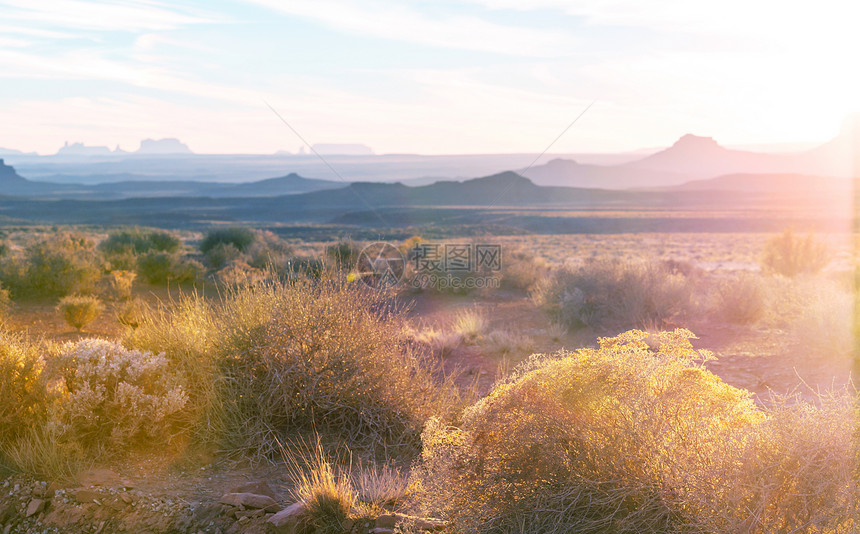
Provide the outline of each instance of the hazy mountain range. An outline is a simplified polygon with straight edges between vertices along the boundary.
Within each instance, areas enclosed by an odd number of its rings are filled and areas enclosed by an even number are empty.
[[[207,156],[158,152],[166,144],[146,145],[153,153],[128,156],[62,158],[13,154],[4,157],[17,162],[14,167],[0,160],[0,220],[17,223],[40,222],[76,224],[142,224],[177,227],[199,227],[217,220],[263,223],[345,225],[369,228],[469,226],[507,231],[584,232],[639,231],[772,231],[796,225],[820,229],[843,228],[853,218],[858,142],[852,129],[843,129],[839,136],[817,148],[791,153],[768,154],[724,148],[711,138],[686,135],[666,149],[646,154],[589,155],[550,157],[546,163],[529,167],[535,155],[523,154],[451,156],[383,155],[328,155],[323,162],[314,156]],[[739,214],[730,216],[676,217],[660,213],[677,212]],[[330,180],[309,177],[332,176],[328,164],[340,172]],[[646,217],[623,215],[638,210],[652,214]],[[224,181],[228,176],[245,176],[239,183]],[[584,209],[593,215],[576,215]],[[757,212],[755,218],[740,214]]]

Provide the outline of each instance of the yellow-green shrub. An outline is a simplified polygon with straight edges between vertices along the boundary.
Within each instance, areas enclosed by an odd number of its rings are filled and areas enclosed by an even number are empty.
[[[57,309],[62,314],[65,321],[79,331],[85,326],[89,324],[97,318],[103,312],[103,306],[101,301],[95,296],[83,295],[70,295],[62,298],[58,304]]]
[[[47,413],[47,407],[42,374],[45,362],[39,347],[21,336],[0,331],[0,444],[6,444],[14,440],[29,429],[42,423]]]
[[[760,410],[747,392],[727,385],[696,362],[707,355],[692,349],[688,330],[650,335],[637,330],[601,340],[599,348],[534,357],[488,395],[466,411],[459,429],[432,420],[424,430],[422,460],[413,473],[418,511],[451,518],[460,532],[705,532],[754,531],[848,532],[854,518],[846,507],[852,496],[850,473],[850,419],[820,417],[819,412],[801,412],[825,425],[798,429],[807,422],[790,408],[785,414]],[[791,428],[820,437],[825,441],[813,447],[814,440],[793,439]],[[804,501],[801,491],[812,487],[824,493]],[[767,488],[779,488],[789,496],[775,501]],[[806,478],[813,473],[817,482],[809,484]],[[807,502],[809,509],[792,509]],[[783,435],[774,441],[776,430]]]
[[[85,293],[91,291],[101,275],[102,261],[92,242],[85,238],[72,234],[56,234],[28,245],[22,256],[5,257],[0,265],[0,276],[4,285],[8,287],[15,298],[48,297],[59,297],[74,293]]]

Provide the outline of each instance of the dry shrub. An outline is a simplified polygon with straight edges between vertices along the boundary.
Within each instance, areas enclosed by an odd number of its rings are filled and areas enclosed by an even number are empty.
[[[203,270],[202,265],[194,259],[186,257],[178,252],[165,252],[151,251],[140,256],[137,261],[137,271],[149,284],[162,285],[172,283],[182,283],[194,281]]]
[[[761,276],[750,273],[741,273],[718,283],[716,297],[716,312],[723,319],[731,323],[753,325],[763,318],[768,310],[768,291]]]
[[[187,298],[174,309],[155,312],[128,339],[133,346],[162,352],[188,376],[189,390],[199,419],[198,438],[218,442],[226,449],[244,452],[257,457],[270,457],[277,452],[276,440],[285,434],[315,430],[335,434],[357,446],[390,447],[407,452],[417,449],[423,420],[435,413],[451,413],[449,385],[436,383],[433,362],[421,353],[416,353],[402,337],[398,315],[384,296],[359,286],[333,282],[312,282],[298,279],[287,282],[270,281],[230,291],[219,304],[211,305],[196,297]]]
[[[694,294],[694,275],[684,275],[683,270],[665,262],[629,262],[609,260],[588,262],[573,269],[563,268],[540,280],[535,286],[532,293],[534,301],[564,324],[573,327],[589,326],[608,329],[638,327],[659,328],[674,325],[687,316],[695,309]]]
[[[860,496],[852,472],[856,462],[857,445],[852,434],[858,428],[857,391],[847,391],[818,397],[813,404],[798,397],[779,397],[772,400],[763,423],[749,428],[742,447],[724,452],[734,461],[723,463],[725,471],[718,473],[718,479],[725,481],[725,487],[714,493],[698,492],[694,495],[698,508],[714,511],[704,516],[703,530],[715,532],[792,532],[808,534],[833,533],[854,533],[860,524]]]
[[[782,234],[772,238],[767,241],[761,261],[763,272],[774,273],[789,277],[793,277],[802,274],[813,274],[819,272],[830,262],[831,254],[826,244],[817,241],[811,234],[802,238],[795,235],[791,230],[787,230]]]
[[[86,447],[105,447],[108,452],[119,452],[135,448],[169,443],[178,433],[184,431],[181,414],[188,400],[181,375],[173,371],[165,355],[126,349],[117,343],[98,339],[86,339],[63,345],[50,362],[50,378],[49,391],[56,396],[49,423],[60,430],[61,440],[74,442]]]
[[[116,317],[118,322],[123,325],[132,329],[138,328],[146,315],[148,308],[146,302],[139,298],[133,298],[122,303],[116,311]]]
[[[101,300],[94,296],[84,295],[74,295],[63,297],[58,304],[57,309],[62,315],[67,324],[76,328],[79,332],[87,325],[97,319],[104,309]]]
[[[548,274],[549,269],[545,261],[523,250],[516,250],[508,251],[506,248],[503,253],[501,274],[502,272],[501,287],[512,289],[530,290],[544,277]]]
[[[29,429],[42,423],[47,413],[47,405],[42,376],[45,362],[41,351],[37,345],[18,335],[0,331],[0,445],[14,440]]]
[[[226,378],[224,397],[234,447],[258,449],[288,431],[317,429],[338,434],[354,445],[417,447],[422,422],[432,414],[447,409],[444,390],[440,392],[432,375],[433,364],[422,355],[414,352],[401,336],[398,314],[381,294],[355,285],[295,281],[288,283],[269,283],[233,293],[219,311],[222,323],[221,368]]]
[[[424,429],[422,459],[413,471],[416,509],[423,514],[443,514],[461,532],[723,532],[748,531],[851,532],[857,512],[847,508],[852,498],[850,400],[834,413],[807,405],[766,411],[756,407],[748,392],[727,385],[696,362],[708,355],[692,349],[688,330],[652,334],[636,331],[601,340],[599,348],[534,357],[465,412],[459,429],[432,419]],[[806,497],[812,490],[823,493]]]
[[[359,501],[375,508],[396,508],[407,496],[409,492],[409,478],[401,469],[387,465],[379,465],[375,463],[359,464],[357,471],[353,473],[353,484]]]

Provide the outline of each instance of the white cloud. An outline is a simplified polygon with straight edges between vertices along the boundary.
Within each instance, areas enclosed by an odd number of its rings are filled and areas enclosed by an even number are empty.
[[[254,3],[285,13],[319,21],[328,26],[353,33],[438,47],[499,53],[517,56],[553,57],[570,53],[579,43],[574,37],[568,34],[552,30],[501,25],[470,15],[453,14],[441,16],[432,16],[407,7],[405,2],[361,2],[353,0],[296,0],[288,2],[277,0],[248,0]]]
[[[115,31],[127,31],[132,32],[166,30],[188,25],[215,21],[214,17],[195,10],[178,8],[164,3],[134,0],[115,2],[71,0],[0,0],[6,22],[14,21],[37,25],[43,28],[58,28],[80,30]]]

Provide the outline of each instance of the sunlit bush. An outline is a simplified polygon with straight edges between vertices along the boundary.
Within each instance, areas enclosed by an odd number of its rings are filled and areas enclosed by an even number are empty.
[[[42,376],[45,362],[39,348],[28,340],[20,336],[0,331],[0,445],[8,444],[29,429],[42,423],[47,413],[47,407]]]
[[[831,255],[826,244],[819,242],[811,234],[803,238],[795,235],[791,230],[786,230],[782,235],[771,238],[767,243],[761,260],[763,271],[793,277],[802,274],[813,274],[822,270],[830,261]]]
[[[440,514],[454,522],[456,531],[553,533],[572,532],[851,532],[858,510],[852,507],[852,399],[847,396],[835,411],[794,404],[767,411],[757,407],[747,391],[728,386],[699,363],[709,355],[692,348],[687,330],[654,334],[634,331],[601,340],[600,347],[531,358],[487,396],[465,411],[461,426],[454,428],[432,419],[424,430],[422,459],[412,473],[416,507],[424,514]]]

